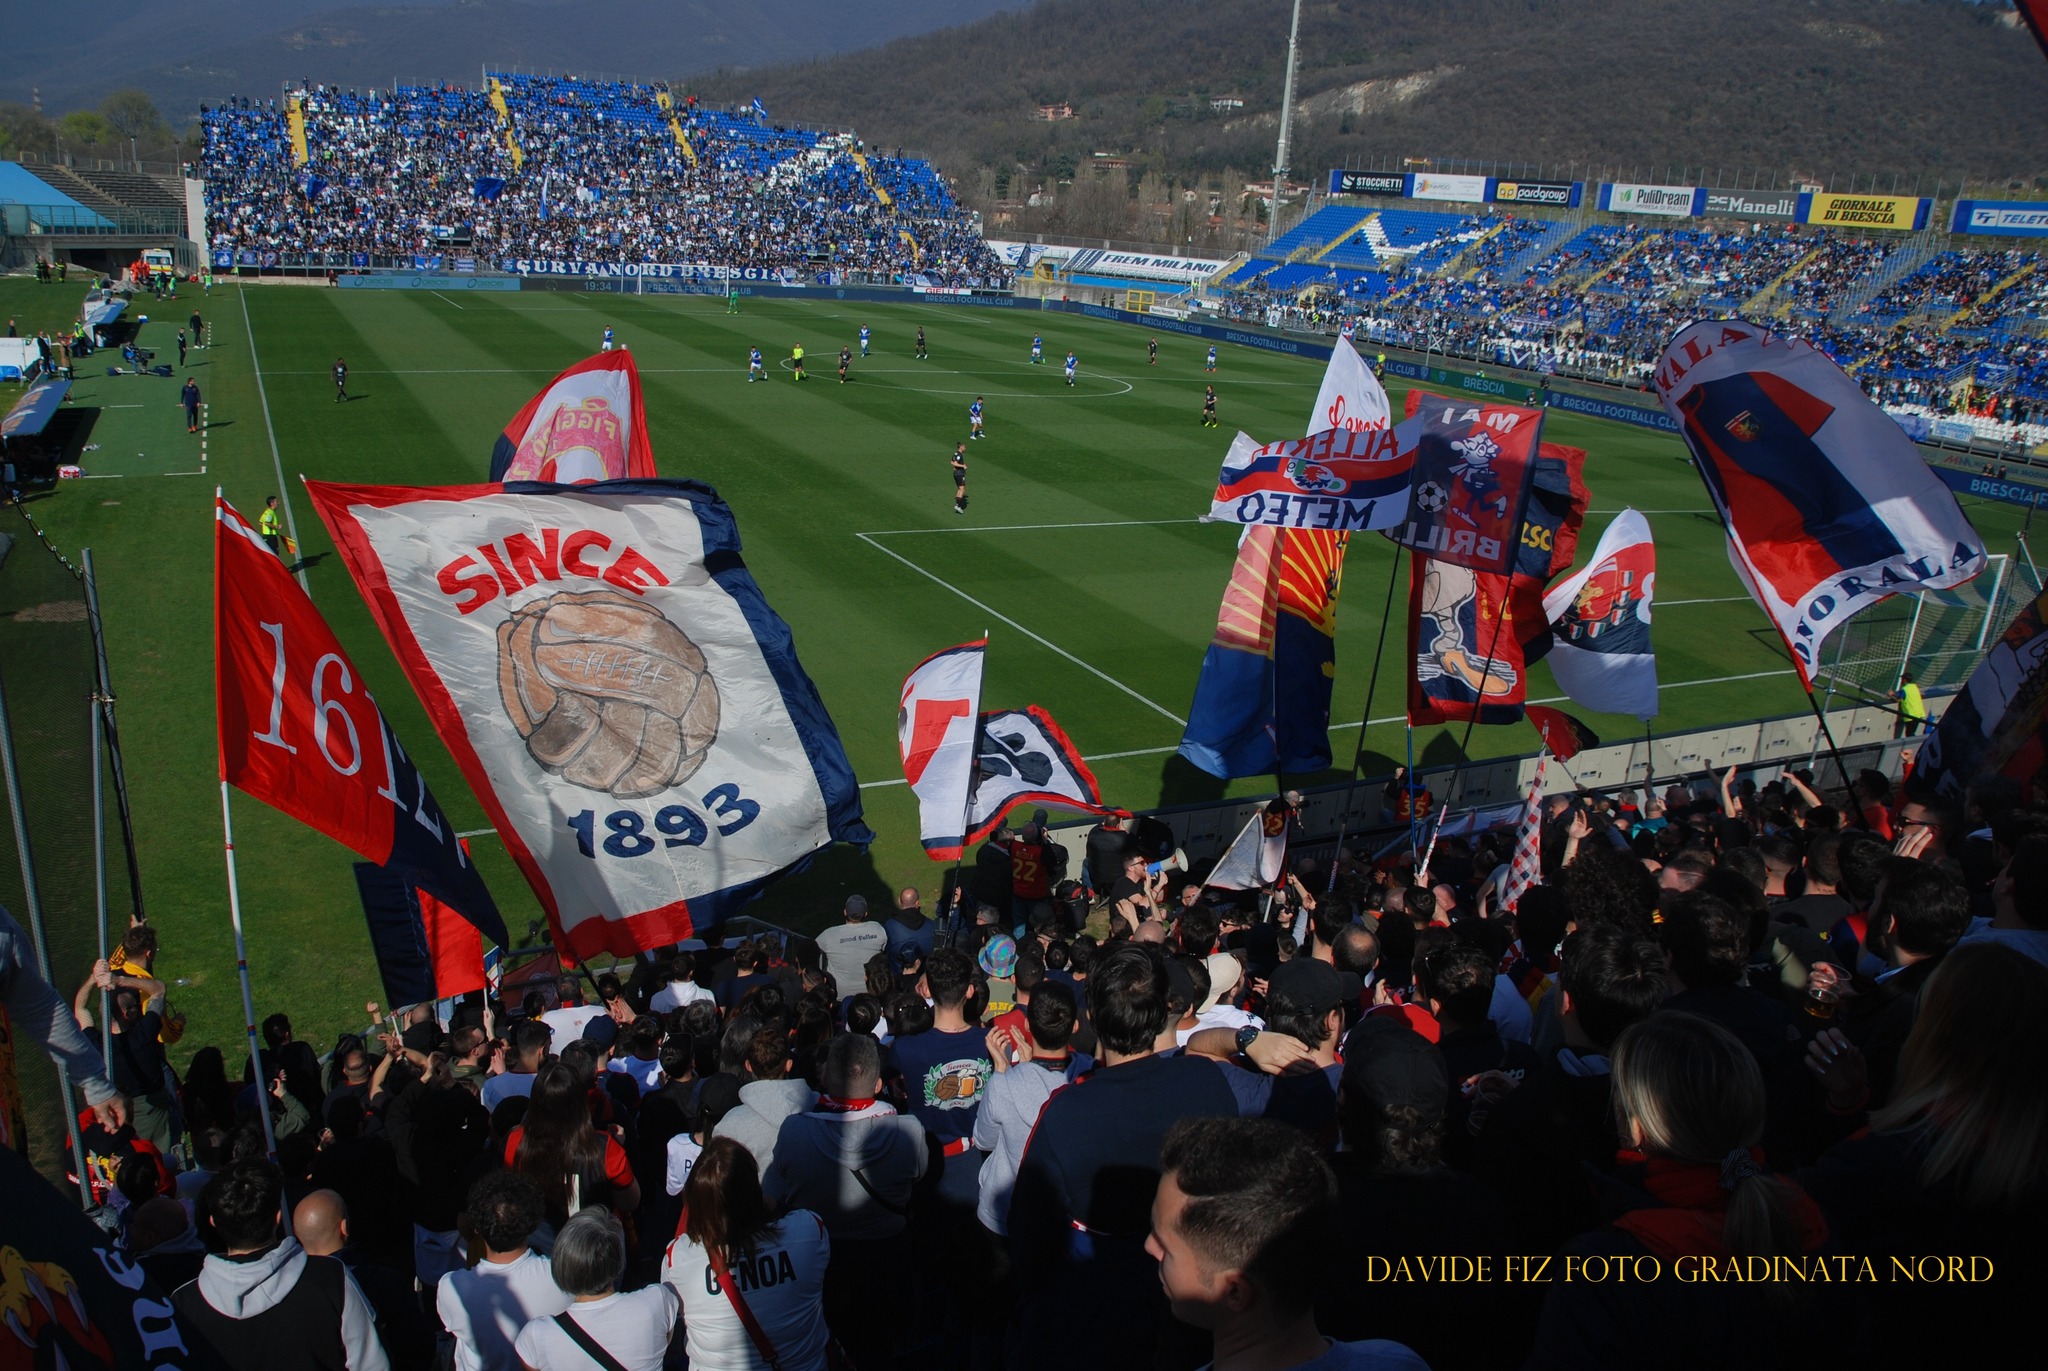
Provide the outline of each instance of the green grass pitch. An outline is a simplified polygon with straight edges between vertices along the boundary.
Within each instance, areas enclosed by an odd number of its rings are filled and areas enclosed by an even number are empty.
[[[935,882],[895,753],[894,711],[902,673],[931,650],[989,631],[987,706],[1044,705],[1091,758],[1109,801],[1136,808],[1270,788],[1264,777],[1221,787],[1172,759],[1234,548],[1234,527],[1197,524],[1231,433],[1240,428],[1265,441],[1302,434],[1322,364],[1226,345],[1215,377],[1202,372],[1203,343],[1161,333],[1159,365],[1147,366],[1144,331],[1072,316],[934,306],[747,300],[736,318],[715,298],[220,287],[156,307],[142,340],[174,358],[173,333],[195,306],[208,320],[208,346],[189,358],[209,406],[204,444],[182,431],[174,380],[81,378],[78,404],[100,406],[85,469],[112,479],[66,482],[32,507],[60,548],[95,550],[150,904],[193,1027],[187,1045],[230,1042],[240,1030],[221,851],[210,661],[211,498],[216,483],[249,517],[282,488],[308,561],[312,592],[460,827],[485,824],[331,548],[295,478],[429,485],[483,481],[495,433],[554,373],[595,350],[607,324],[639,361],[659,470],[712,483],[736,510],[749,565],[784,618],[844,737],[879,841],[868,855],[835,850],[756,907],[763,917],[800,928],[819,927],[854,889],[878,900],[895,884]],[[1592,503],[1584,550],[1624,504],[1646,511],[1659,542],[1658,646],[1665,732],[1805,708],[1781,648],[1730,572],[1705,495],[1673,437],[1553,413],[1544,436],[1586,448]],[[284,1007],[316,1042],[359,1020],[363,1001],[381,998],[345,849],[239,796],[235,808],[250,959],[260,1013]],[[1364,704],[1391,547],[1372,535],[1353,541],[1340,612],[1334,746],[1347,760]],[[0,309],[28,330],[74,316],[80,290],[0,281]],[[1398,652],[1390,652],[1373,704],[1368,753],[1388,763],[1405,754]],[[539,907],[497,842],[472,845],[515,934]],[[976,394],[987,398],[987,439],[969,445],[971,508],[956,517],[947,462]],[[1522,726],[1476,730],[1475,755],[1533,751],[1534,731]],[[2011,551],[2019,510],[1972,506],[1991,551]],[[1458,737],[1433,729],[1414,739],[1418,757],[1454,754]],[[335,404],[329,369],[338,354],[349,361],[351,403]],[[1202,386],[1216,382],[1222,427],[1200,427]],[[799,385],[776,363],[804,344],[812,378]],[[768,383],[749,384],[744,359],[757,344],[771,364]],[[1588,716],[1604,738],[1631,736],[1635,721]],[[1066,387],[1058,363],[1070,347],[1080,355],[1080,384]],[[835,379],[839,346],[856,347],[851,384]],[[930,337],[930,361],[911,355],[918,323]],[[1032,333],[1044,334],[1047,363],[1028,364]],[[1539,665],[1531,698],[1558,693]],[[857,357],[861,324],[873,328],[872,356]]]

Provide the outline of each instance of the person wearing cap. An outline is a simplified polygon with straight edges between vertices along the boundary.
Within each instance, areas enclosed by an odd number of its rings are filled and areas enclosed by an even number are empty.
[[[1336,1116],[1343,1147],[1330,1158],[1337,1179],[1339,1227],[1347,1238],[1326,1268],[1329,1275],[1316,1308],[1318,1327],[1335,1339],[1386,1337],[1408,1345],[1433,1366],[1511,1366],[1523,1357],[1539,1288],[1505,1285],[1495,1288],[1492,1307],[1499,1317],[1470,1318],[1470,1288],[1451,1283],[1388,1284],[1367,1279],[1372,1258],[1392,1261],[1420,1250],[1453,1257],[1492,1257],[1492,1271],[1502,1271],[1508,1236],[1502,1200],[1481,1182],[1444,1164],[1441,1154],[1451,1077],[1439,1049],[1397,1020],[1369,1017],[1360,1021],[1345,1039]]]
[[[841,925],[821,932],[816,939],[822,955],[826,973],[832,977],[841,996],[853,995],[864,983],[864,969],[869,957],[888,951],[889,937],[884,927],[870,922],[868,904],[865,897],[857,893],[849,896],[843,908]]]
[[[1263,1020],[1234,1004],[1233,1000],[1243,983],[1243,964],[1233,953],[1213,952],[1204,959],[1209,978],[1208,992],[1198,1005],[1196,1031],[1207,1029],[1227,1029],[1234,1038],[1237,1030],[1246,1026],[1263,1027]]]
[[[1206,1029],[1189,1038],[1188,1053],[1217,1060],[1244,1116],[1278,1118],[1334,1143],[1336,1098],[1341,1067],[1337,1046],[1345,1029],[1347,1010],[1358,1003],[1360,990],[1356,978],[1312,957],[1298,956],[1276,967],[1269,979],[1264,1011],[1264,1028]],[[1289,1039],[1306,1050],[1276,1075],[1259,1066],[1246,1055],[1262,1036]]]

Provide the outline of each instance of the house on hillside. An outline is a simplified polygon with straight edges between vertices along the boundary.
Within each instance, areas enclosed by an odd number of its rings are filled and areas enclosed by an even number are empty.
[[[1050,122],[1068,119],[1075,117],[1072,104],[1063,103],[1039,105],[1036,111],[1036,118]]]

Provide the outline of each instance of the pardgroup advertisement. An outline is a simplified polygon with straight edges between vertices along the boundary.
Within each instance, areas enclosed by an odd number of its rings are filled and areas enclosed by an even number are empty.
[[[1581,202],[1583,182],[1518,181],[1496,180],[1494,198],[1495,202],[1558,208],[1577,208]]]

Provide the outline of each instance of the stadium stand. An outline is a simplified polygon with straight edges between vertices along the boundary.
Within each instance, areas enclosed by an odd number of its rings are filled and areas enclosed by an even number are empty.
[[[854,135],[770,126],[751,117],[676,105],[665,90],[629,83],[491,72],[482,92],[447,85],[362,93],[314,86],[284,106],[238,98],[205,112],[203,161],[212,252],[273,254],[286,264],[313,254],[347,253],[362,267],[458,246],[487,261],[521,258],[703,264],[744,268],[853,270],[943,286],[1002,282],[1006,275],[933,167],[917,158],[868,156]],[[302,122],[307,163],[295,166],[292,117]]]

